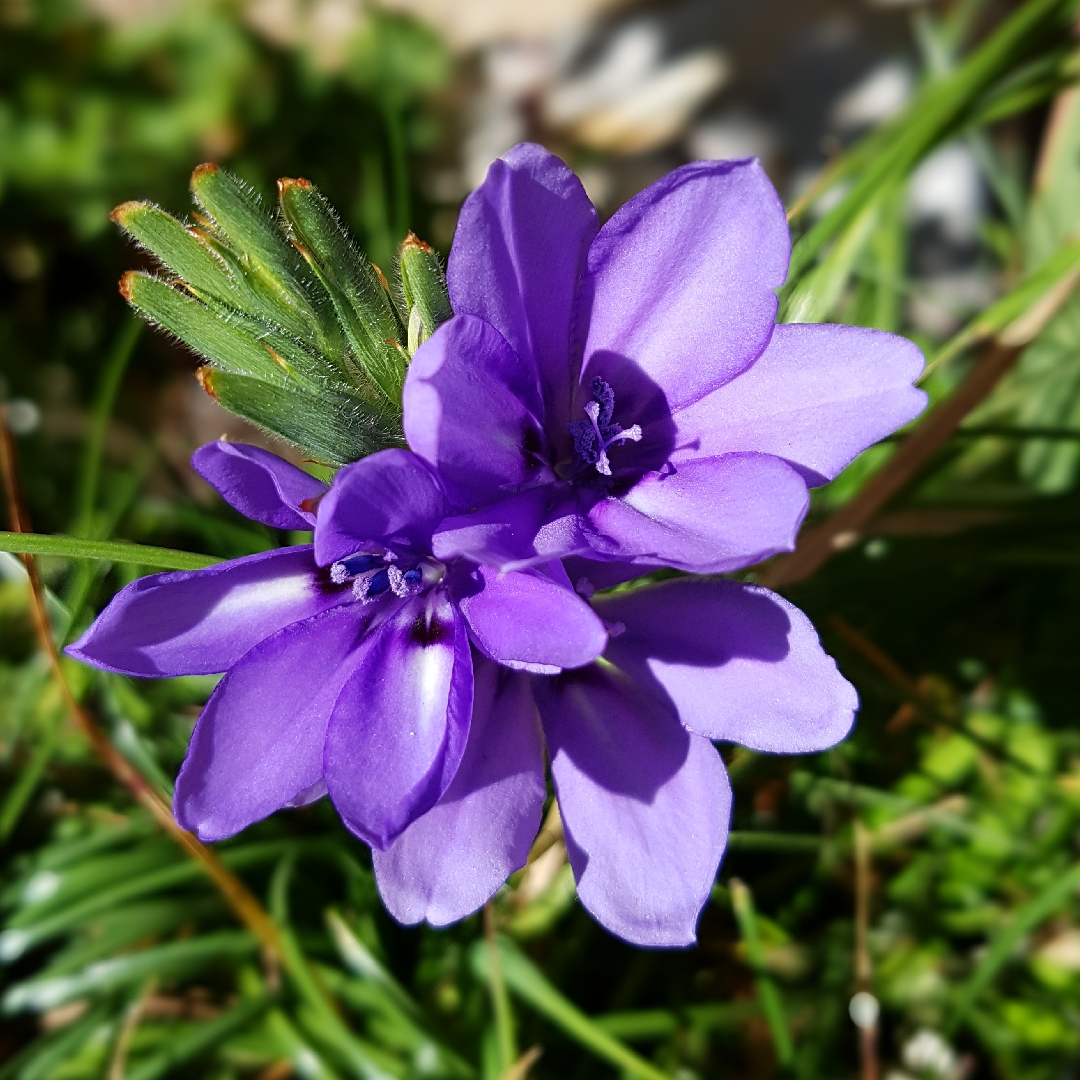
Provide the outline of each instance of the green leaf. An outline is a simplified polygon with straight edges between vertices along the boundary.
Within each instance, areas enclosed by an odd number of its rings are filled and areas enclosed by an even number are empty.
[[[841,233],[829,251],[812,270],[803,276],[788,298],[782,321],[790,323],[816,323],[825,320],[838,302],[854,270],[856,264],[877,228],[882,204],[889,196],[891,192],[885,191],[867,205]]]
[[[102,993],[145,981],[149,977],[170,977],[188,973],[221,961],[237,961],[257,953],[259,943],[248,931],[224,931],[158,946],[92,964],[76,975],[38,978],[15,984],[7,990],[0,1006],[8,1014],[23,1012],[42,1012],[87,995]]]
[[[929,81],[896,119],[878,128],[834,167],[817,189],[818,193],[846,178],[858,174],[849,191],[800,238],[793,249],[788,281],[793,286],[822,248],[877,197],[883,184],[903,179],[935,147],[954,132],[978,99],[1034,42],[1065,28],[1071,0],[1029,0],[1004,21],[951,75]]]
[[[955,1033],[968,1016],[979,998],[1013,955],[1023,939],[1065,905],[1080,885],[1080,866],[1075,866],[1065,874],[1058,876],[1029,902],[1014,913],[1008,925],[990,944],[970,978],[961,988],[946,1028],[949,1033]]]
[[[400,410],[401,392],[405,377],[406,361],[401,349],[403,330],[381,275],[355,246],[327,200],[306,179],[279,179],[280,205],[301,253],[326,289],[357,361],[395,410]]]
[[[64,558],[101,560],[163,570],[199,570],[223,561],[217,557],[122,541],[98,541],[58,535],[46,535],[31,533],[0,532],[0,551],[24,554],[53,556]]]
[[[794,1061],[795,1054],[790,1031],[778,989],[766,969],[751,892],[747,886],[737,879],[730,882],[731,903],[746,949],[751,968],[754,972],[759,1003],[770,1030],[777,1059],[783,1068],[790,1067]]]
[[[185,859],[151,872],[120,880],[117,884],[96,890],[84,898],[62,909],[43,916],[40,909],[31,913],[20,912],[0,935],[0,956],[6,961],[16,959],[31,948],[82,926],[89,920],[123,903],[181,885],[203,880],[204,870],[193,861]],[[227,867],[234,870],[275,860],[293,846],[287,842],[267,842],[221,851],[220,857]],[[175,858],[182,859],[178,851]]]
[[[187,1034],[169,1041],[167,1048],[134,1067],[130,1067],[124,1072],[125,1080],[155,1080],[166,1075],[173,1069],[207,1052],[262,1016],[273,1002],[274,996],[267,994],[253,999],[241,1002],[212,1020],[200,1024]]]
[[[976,317],[937,352],[924,370],[921,380],[971,345],[996,335],[1000,336],[1004,344],[1026,345],[1038,334],[1071,293],[1080,275],[1080,240],[1060,248],[1035,271]]]
[[[622,1070],[629,1076],[647,1080],[670,1080],[668,1075],[644,1059],[597,1024],[560,993],[518,948],[505,937],[496,937],[503,977],[513,992],[586,1048]],[[485,941],[476,941],[470,951],[470,962],[475,973],[486,981],[490,978],[488,945]]]

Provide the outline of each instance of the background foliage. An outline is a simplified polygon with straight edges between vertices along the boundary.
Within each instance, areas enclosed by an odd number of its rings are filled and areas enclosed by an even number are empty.
[[[960,0],[915,13],[911,34],[920,74],[908,106],[835,157],[812,195],[792,208],[797,247],[782,310],[789,321],[843,320],[913,334],[935,364],[927,384],[936,404],[960,401],[1002,330],[1012,367],[916,454],[901,440],[872,449],[816,498],[808,535],[825,539],[811,574],[783,560],[756,573],[808,610],[864,702],[854,736],[827,755],[786,760],[725,749],[736,794],[735,833],[692,951],[637,951],[603,933],[577,905],[557,821],[547,822],[530,863],[484,914],[444,931],[397,927],[379,905],[367,856],[324,803],[278,815],[218,849],[273,916],[281,954],[269,958],[202,871],[106,771],[76,727],[35,638],[23,565],[0,553],[0,976],[2,1080],[342,1077],[871,1077],[876,1066],[899,1077],[1066,1078],[1080,1067],[1080,671],[1075,628],[1080,615],[1080,295],[1067,293],[1080,261],[1080,113],[1074,2],[1039,0],[1006,6]],[[428,180],[432,164],[457,139],[453,110],[461,77],[435,33],[404,16],[373,12],[332,46],[269,41],[239,6],[207,0],[160,6],[152,18],[107,20],[64,0],[6,2],[0,39],[0,364],[33,527],[95,543],[118,538],[230,558],[288,541],[223,508],[186,470],[189,450],[235,422],[200,395],[188,353],[137,327],[114,292],[121,271],[141,263],[106,220],[116,202],[145,197],[183,213],[190,167],[212,157],[269,195],[275,177],[307,175],[331,198],[373,259],[388,270],[407,227],[446,243]],[[992,201],[967,256],[993,289],[937,335],[915,316],[931,288],[919,265],[927,244],[907,212],[910,178],[937,150],[961,144],[975,156]],[[165,798],[212,678],[138,682],[64,663],[65,678],[120,751]],[[56,638],[71,639],[139,568],[125,561],[41,557]],[[881,1003],[877,1025],[856,1029],[848,1010],[857,991]],[[553,143],[588,169],[597,152],[549,131]],[[891,468],[898,479],[878,506],[870,497]]]

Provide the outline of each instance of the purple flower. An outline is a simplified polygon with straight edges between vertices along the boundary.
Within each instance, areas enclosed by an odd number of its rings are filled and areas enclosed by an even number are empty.
[[[279,528],[315,529],[315,544],[270,551],[193,572],[163,573],[140,579],[121,591],[69,652],[87,663],[124,674],[149,677],[226,672],[200,717],[176,785],[175,810],[179,822],[207,841],[227,837],[284,806],[302,805],[328,792],[349,829],[376,849],[386,848],[455,784],[458,790],[478,768],[488,781],[513,758],[513,747],[489,763],[487,745],[505,746],[511,738],[539,747],[539,732],[523,723],[490,734],[490,713],[501,699],[499,665],[522,672],[553,672],[592,661],[607,644],[604,623],[572,589],[560,563],[504,574],[457,559],[442,563],[431,556],[431,532],[449,509],[439,481],[427,464],[406,450],[386,450],[340,470],[331,489],[270,453],[221,441],[198,450],[192,463],[234,507],[254,519]],[[538,826],[540,806],[523,803],[521,828]]]
[[[757,161],[700,162],[675,170],[627,203],[602,228],[581,185],[565,164],[537,145],[521,144],[491,166],[487,179],[464,204],[448,265],[449,292],[456,315],[416,352],[404,389],[405,429],[411,448],[436,466],[459,513],[437,528],[433,548],[438,556],[464,555],[508,569],[569,555],[703,572],[728,572],[791,548],[808,503],[808,487],[833,478],[858,453],[921,412],[927,397],[911,384],[923,367],[920,351],[903,338],[867,329],[834,325],[773,325],[789,258],[789,234],[781,202]]]
[[[472,742],[455,780],[438,805],[412,823],[388,849],[373,853],[378,885],[390,912],[401,921],[446,924],[473,912],[526,857],[543,797],[544,764],[532,714],[539,707],[569,854],[581,902],[604,927],[635,945],[678,946],[693,943],[698,916],[710,892],[727,839],[731,793],[723,763],[711,740],[733,741],[765,752],[800,753],[826,749],[847,735],[857,703],[856,693],[823,650],[807,617],[774,593],[732,581],[683,578],[593,599],[594,607],[613,633],[599,661],[556,676],[528,676],[491,666],[478,670],[474,732],[483,724],[485,742]]]

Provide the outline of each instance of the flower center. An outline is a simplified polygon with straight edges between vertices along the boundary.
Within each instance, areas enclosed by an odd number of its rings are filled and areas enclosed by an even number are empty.
[[[358,553],[332,564],[330,568],[331,581],[335,584],[351,583],[354,598],[364,603],[371,602],[388,591],[401,598],[416,595],[425,588],[438,583],[445,574],[445,566],[435,560],[427,558],[418,559],[409,564],[401,564],[395,552],[387,550],[381,553]]]
[[[642,438],[642,429],[637,423],[625,429],[613,420],[614,406],[614,391],[601,377],[595,377],[592,384],[592,399],[583,407],[588,419],[570,424],[569,428],[573,438],[575,451],[578,456],[604,476],[611,476],[612,472],[608,454],[609,448],[627,441],[639,442]]]

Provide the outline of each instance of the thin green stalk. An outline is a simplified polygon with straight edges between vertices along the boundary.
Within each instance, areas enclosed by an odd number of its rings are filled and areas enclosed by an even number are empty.
[[[45,728],[28,761],[21,768],[14,783],[0,806],[0,843],[5,842],[20,819],[29,800],[34,793],[58,743],[63,726],[64,714],[62,709],[53,709]]]
[[[627,1076],[647,1080],[670,1080],[669,1076],[608,1033],[561,994],[518,948],[506,938],[499,935],[496,939],[502,974],[510,990],[556,1025],[577,1042],[624,1072]],[[490,952],[486,942],[477,942],[470,955],[473,970],[483,979],[490,980]]]
[[[998,335],[1004,345],[1025,345],[1036,336],[1071,293],[1080,274],[1080,240],[1062,246],[1035,271],[973,319],[932,356],[918,381],[923,382],[936,370],[976,343]]]
[[[874,289],[871,325],[880,330],[896,332],[900,329],[902,320],[907,233],[904,212],[906,185],[899,185],[883,203],[880,224],[871,238],[871,249],[877,273]]]
[[[489,900],[484,909],[484,922],[485,940],[488,951],[488,983],[492,1002],[498,1059],[497,1069],[500,1076],[514,1064],[518,1057],[515,1017],[503,977],[501,959],[495,931],[493,903]]]
[[[309,1021],[304,1027],[348,1066],[360,1080],[396,1080],[377,1060],[366,1043],[356,1037],[343,1021],[328,991],[309,964],[289,925],[288,893],[296,863],[296,851],[289,851],[279,862],[271,878],[268,909],[280,935],[280,958],[286,974],[306,1007],[305,1014]]]
[[[102,370],[93,407],[90,430],[85,444],[77,489],[77,514],[71,530],[75,535],[84,535],[90,527],[99,486],[105,439],[109,422],[124,374],[132,357],[143,326],[142,321],[133,315],[128,315]]]
[[[769,1027],[778,1061],[785,1070],[794,1064],[794,1048],[778,989],[766,970],[751,893],[748,887],[736,878],[729,883],[732,907],[744,941],[750,966],[754,972],[759,1002]]]
[[[136,565],[142,567],[166,570],[192,570],[203,569],[223,561],[217,557],[152,546],[119,541],[97,541],[65,536],[30,533],[0,532],[0,550],[20,554],[41,555],[79,559],[95,559]]]
[[[409,227],[411,213],[408,160],[400,109],[384,98],[381,106],[390,150],[389,157],[391,177],[391,202],[392,212],[387,215],[392,224],[393,234],[391,240],[395,242],[405,235]]]
[[[764,851],[779,851],[795,853],[816,853],[822,850],[827,841],[824,837],[813,835],[747,831],[731,831],[728,837],[728,850]]]

